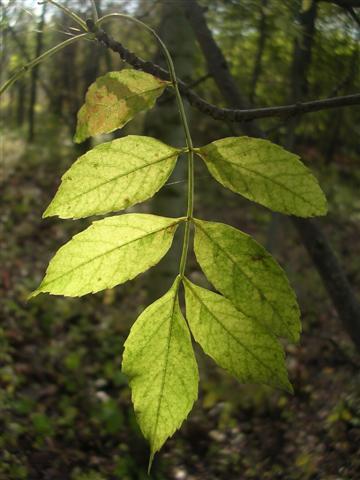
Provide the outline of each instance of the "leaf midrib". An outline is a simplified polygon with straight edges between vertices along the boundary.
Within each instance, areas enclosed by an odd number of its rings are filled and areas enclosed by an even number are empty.
[[[265,368],[268,370],[274,375],[274,371],[266,364],[260,359],[245,345],[236,337],[232,333],[218,318],[208,307],[199,296],[198,296],[188,280],[185,278],[184,280],[186,284],[190,289],[199,301],[199,302],[209,313],[226,332],[230,337],[234,339],[236,343],[237,343],[252,356]],[[271,335],[264,331],[264,334],[268,334],[271,338]]]
[[[217,242],[208,234],[204,228],[202,228],[199,222],[195,221],[196,226],[198,226],[203,233],[227,256],[231,261],[242,273],[248,280],[255,289],[257,290],[261,297],[265,299],[270,306],[273,311],[281,321],[281,322],[289,333],[291,338],[293,338],[293,335],[290,329],[282,317],[278,310],[262,291],[259,288],[253,281],[245,271],[241,268],[236,260]]]
[[[72,202],[78,198],[104,186],[112,182],[116,181],[125,176],[130,175],[145,168],[150,167],[159,163],[164,162],[170,158],[175,157],[173,156],[178,156],[180,152],[176,150],[176,152],[155,161],[151,163],[145,164],[139,167],[129,171],[125,173],[120,174],[110,179],[98,184],[91,188],[72,197],[66,200],[61,202],[61,205],[68,204]]]
[[[298,193],[299,192],[294,191],[289,188],[284,184],[278,181],[272,177],[269,177],[258,171],[237,163],[233,162],[229,160],[226,160],[219,155],[219,156],[216,160],[224,163],[228,163],[246,171],[254,174],[259,176],[263,178],[270,183],[273,183],[278,186],[282,188],[294,196],[300,199],[305,203],[306,203],[317,210],[318,206],[314,204],[305,197]],[[202,152],[201,156],[206,163],[210,163],[216,167],[216,162],[210,160],[209,156]]]
[[[140,96],[160,90],[164,89],[168,86],[166,85],[158,85],[158,86],[151,89],[141,91],[141,92],[137,93],[133,93],[124,97],[120,97],[120,99],[118,96],[115,92],[111,91],[110,92],[108,88],[107,89],[108,94],[112,94],[115,95],[118,101],[119,102],[128,100],[134,97],[140,97]],[[111,104],[105,104],[98,102],[86,99],[84,106],[88,107],[92,105],[98,105],[103,107],[104,108],[108,109],[113,108],[115,107],[113,103]],[[119,82],[120,84],[128,88],[127,85],[120,81]],[[151,102],[154,99],[150,99],[150,104]],[[101,88],[100,84],[98,87]]]
[[[166,378],[167,374],[169,353],[170,351],[170,346],[172,338],[172,331],[173,327],[175,310],[175,306],[177,298],[178,284],[177,286],[172,300],[173,302],[169,324],[168,335],[168,341],[165,356],[165,365],[161,381],[160,392],[159,399],[156,411],[155,421],[153,431],[153,438],[155,439],[158,426],[160,411],[162,402],[165,383]],[[154,453],[156,452],[151,452]]]
[[[130,240],[130,241],[115,247],[92,258],[82,263],[62,274],[58,276],[54,279],[44,283],[35,291],[41,292],[43,288],[53,283],[67,275],[81,268],[85,265],[90,263],[97,259],[109,254],[116,250],[126,246],[134,242],[159,232],[168,228],[176,225],[183,221],[183,217],[174,222],[166,226],[148,233],[146,235]],[[41,291],[40,289],[41,286]]]

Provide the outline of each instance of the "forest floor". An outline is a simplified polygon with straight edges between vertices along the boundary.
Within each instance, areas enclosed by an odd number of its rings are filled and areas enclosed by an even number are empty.
[[[76,156],[70,142],[60,138],[50,142],[44,138],[34,146],[26,147],[12,133],[4,145],[3,156],[6,160],[6,175],[1,190],[0,317],[0,480],[147,480],[148,448],[136,425],[126,379],[121,372],[122,347],[132,322],[147,304],[147,286],[151,280],[151,272],[113,290],[75,299],[42,295],[28,302],[27,297],[40,281],[50,258],[61,244],[89,224],[88,220],[72,222],[56,219],[42,219],[41,215],[56,189],[61,175]],[[150,479],[159,480],[198,480],[287,479],[355,480],[360,478],[360,360],[343,330],[318,276],[288,221],[223,190],[210,180],[203,181],[197,191],[197,215],[231,224],[253,235],[262,243],[269,246],[286,271],[297,292],[302,311],[303,335],[299,345],[286,345],[289,375],[295,391],[293,396],[261,386],[240,385],[214,365],[201,351],[197,350],[201,376],[199,399],[188,419],[156,457]],[[350,175],[351,165],[340,161],[322,168],[321,162],[316,162],[318,176],[330,200],[330,215],[321,221],[339,255],[352,283],[360,295],[360,209],[356,175]],[[191,258],[189,270],[193,279],[202,281],[195,260]]]

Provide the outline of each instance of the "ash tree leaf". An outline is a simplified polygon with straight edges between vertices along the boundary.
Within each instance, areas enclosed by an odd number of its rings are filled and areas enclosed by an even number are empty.
[[[285,337],[294,342],[298,341],[301,328],[299,308],[297,303],[295,294],[288,281],[284,271],[272,256],[250,236],[230,226],[220,223],[202,221],[195,219],[195,233],[194,248],[197,260],[209,281],[245,315],[255,319],[276,336]]]
[[[44,213],[43,217],[57,215],[61,218],[79,218],[121,210],[152,197],[168,179],[176,163],[180,150],[167,145],[155,139],[143,136],[130,135],[97,146],[79,158],[63,176],[61,185],[52,202]]]
[[[327,210],[326,199],[316,179],[309,169],[300,161],[298,156],[285,150],[281,147],[266,140],[242,136],[244,137],[230,137],[215,141],[199,149],[197,153],[201,156],[213,177],[224,186],[235,192],[272,210],[287,214],[291,214],[301,217],[309,217],[326,214]]]
[[[167,439],[179,428],[191,409],[197,397],[198,389],[198,372],[197,365],[193,350],[189,331],[180,309],[178,301],[178,294],[179,276],[166,294],[144,310],[131,329],[129,336],[125,343],[125,348],[122,365],[122,371],[128,377],[132,391],[132,399],[137,419],[144,436],[149,441],[151,449],[150,466],[155,452],[159,450]]]
[[[146,214],[126,214],[119,216],[109,217],[95,222],[88,228],[75,236],[67,243],[61,247],[50,262],[45,277],[38,288],[32,293],[31,297],[35,296],[42,292],[74,297],[96,292],[113,287],[135,277],[160,261],[170,248],[176,229],[182,218],[169,218]]]
[[[261,383],[291,391],[293,391],[288,379],[283,348],[272,334],[268,331],[256,320],[245,315],[236,309],[232,303],[222,296],[193,284],[188,279],[184,279],[186,302],[186,317],[195,340],[200,344],[206,354],[213,358],[218,365],[225,369],[243,383]]]
[[[86,94],[85,103],[81,108],[78,113],[76,134],[74,138],[75,142],[79,143],[91,136],[111,132],[122,127],[132,119],[138,113],[153,107],[157,98],[162,94],[164,90],[170,83],[159,79],[147,73],[141,71],[130,69],[125,69],[118,72],[110,72],[105,75],[98,78],[89,88]]]

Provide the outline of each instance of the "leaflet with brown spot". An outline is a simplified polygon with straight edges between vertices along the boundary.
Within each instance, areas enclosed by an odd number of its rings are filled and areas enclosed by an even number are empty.
[[[132,119],[139,112],[152,108],[156,100],[163,92],[169,82],[161,80],[147,73],[130,69],[125,69],[119,72],[110,72],[105,75],[98,78],[89,88],[86,95],[85,103],[78,112],[78,119],[76,133],[74,139],[75,142],[80,143],[91,136],[111,132],[122,127]]]

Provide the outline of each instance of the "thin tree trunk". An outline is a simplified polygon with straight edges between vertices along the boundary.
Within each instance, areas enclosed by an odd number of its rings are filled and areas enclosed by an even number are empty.
[[[336,256],[317,222],[313,220],[302,220],[293,218],[293,222],[308,252],[312,259],[337,310],[340,319],[344,327],[356,346],[360,351],[360,304],[354,295]],[[229,105],[240,108],[246,108],[246,102],[242,104],[242,97],[231,75],[225,59],[220,49],[216,43],[206,23],[203,10],[195,0],[188,0],[183,7],[205,57],[209,70],[222,94]],[[246,132],[253,136],[265,137],[264,133],[254,121],[246,125]],[[335,277],[337,280],[336,289],[330,285]],[[321,250],[318,245],[322,245]]]
[[[340,109],[335,119],[330,115],[327,130],[327,147],[325,150],[325,159],[327,164],[331,163],[339,145],[341,145],[341,135],[343,128],[343,120],[344,114]],[[349,72],[332,93],[335,95],[344,94],[349,91],[354,84],[354,82],[357,78],[359,68],[359,45],[357,44],[349,60]]]
[[[359,350],[360,348],[360,304],[354,295],[349,281],[340,266],[337,258],[326,237],[315,222],[310,222],[307,220],[297,218],[293,220],[296,225],[298,233],[304,244],[321,277],[325,287],[337,311],[342,322],[343,326]]]
[[[35,109],[37,97],[37,84],[39,73],[40,64],[31,69],[30,90],[30,98],[28,114],[28,142],[33,142],[35,134]],[[43,29],[45,21],[45,17],[47,5],[47,3],[43,3],[42,13],[37,27],[38,31],[36,37],[36,42],[35,57],[37,57],[41,54],[43,45]]]
[[[17,86],[17,99],[16,104],[17,102],[16,111],[16,123],[18,127],[22,127],[25,117],[25,111],[26,89],[26,83],[24,79],[20,79]]]
[[[21,54],[21,55],[26,62],[30,62],[32,59],[29,55],[26,46],[21,40],[18,36],[15,30],[9,25],[8,24],[7,29],[11,35],[17,46]],[[40,76],[38,80],[38,82],[41,87],[44,91],[50,100],[52,99],[53,92]]]
[[[113,67],[112,66],[112,60],[110,52],[107,48],[104,53],[105,63],[107,72],[108,72],[112,71]]]
[[[342,112],[339,112],[335,119],[332,119],[331,123],[329,123],[327,130],[327,145],[325,149],[325,160],[327,164],[330,164],[333,160],[335,154],[340,143],[341,129],[343,122],[343,116]]]
[[[355,320],[359,319],[360,307],[359,303],[353,294],[348,279],[338,263],[334,252],[327,241],[326,237],[314,222],[310,222],[303,219],[296,218],[294,221],[297,227],[297,231],[314,263],[318,270],[324,284],[338,312],[341,312],[341,319],[345,328],[356,345],[360,347],[360,321]],[[305,11],[300,11],[299,20],[301,34],[295,43],[292,70],[292,83],[291,102],[302,101],[308,92],[308,85],[307,74],[311,60],[317,14],[317,2],[313,0]],[[290,123],[288,129],[288,149],[296,149],[296,133],[295,129],[299,120],[295,118],[294,122]]]
[[[305,9],[302,8],[302,2],[300,2],[299,11],[297,20],[300,27],[300,34],[296,39],[294,45],[293,56],[290,75],[291,83],[291,87],[290,98],[293,103],[305,98],[308,92],[308,81],[307,74],[311,61],[313,40],[314,38],[318,4],[316,0],[310,0],[310,2],[304,3]],[[295,142],[296,128],[300,120],[300,116],[294,116],[287,122],[287,134],[286,147],[291,150],[295,147]]]
[[[311,63],[312,49],[315,31],[315,26],[317,15],[318,3],[314,0],[310,0],[310,2],[303,2],[303,4],[307,6],[304,9],[300,7],[300,11],[298,17],[298,21],[301,30],[300,34],[295,41],[292,65],[292,72],[291,76],[292,80],[292,100],[298,100],[306,96],[308,92],[308,77],[307,73]]]
[[[261,8],[260,17],[259,27],[258,29],[259,33],[257,49],[254,65],[251,82],[249,98],[251,103],[253,103],[256,96],[256,91],[259,78],[261,74],[262,68],[262,59],[265,48],[266,40],[267,36],[267,32],[266,11],[268,7],[268,0],[262,0],[260,10]]]

